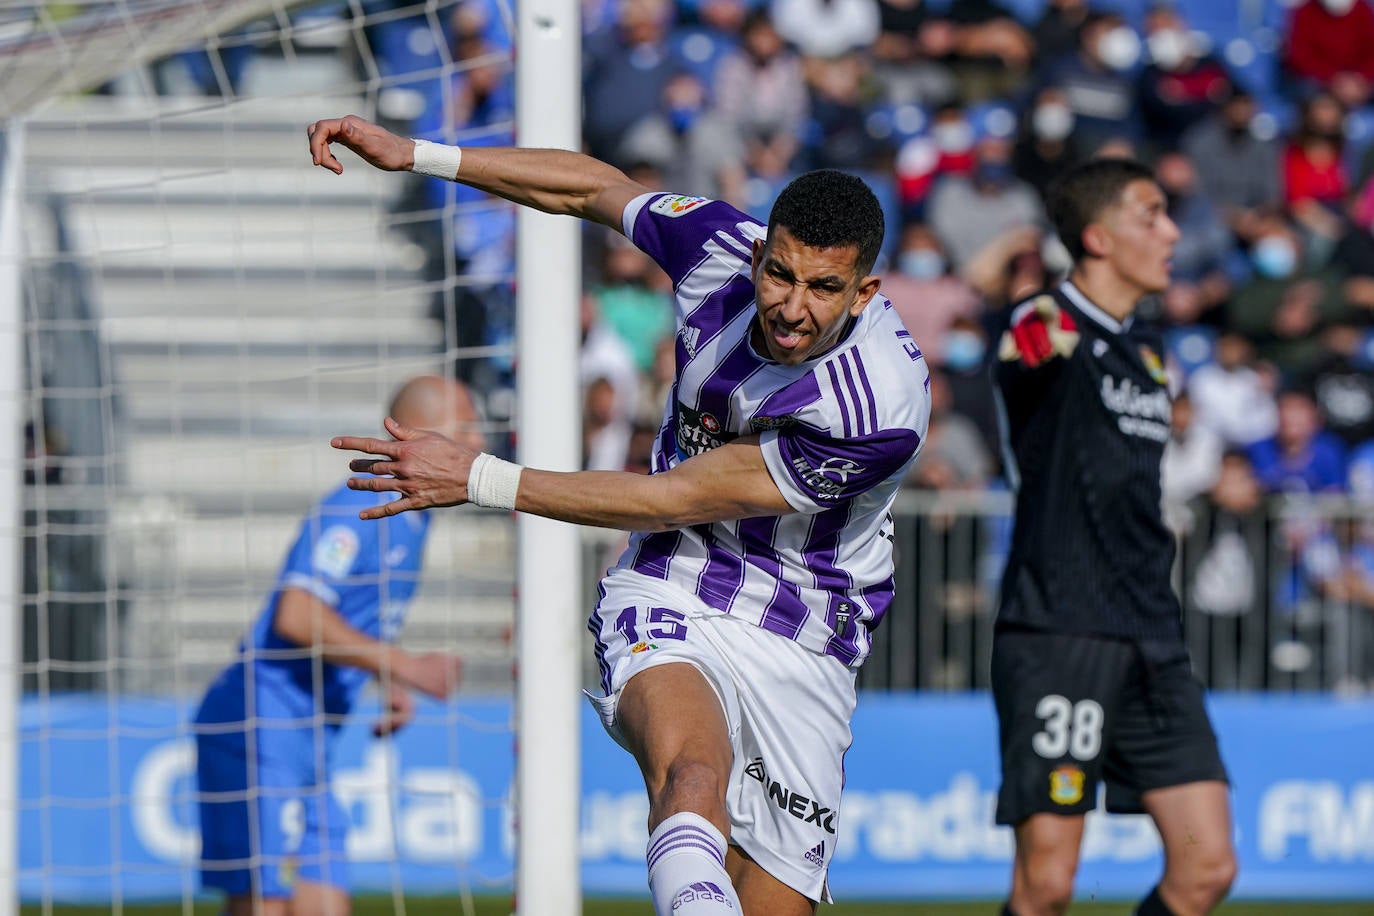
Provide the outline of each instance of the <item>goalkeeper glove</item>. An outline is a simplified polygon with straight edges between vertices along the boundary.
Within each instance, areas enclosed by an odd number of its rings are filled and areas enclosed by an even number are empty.
[[[1080,336],[1072,316],[1060,309],[1051,295],[1040,295],[1015,309],[1012,314],[1010,327],[1003,335],[999,344],[999,358],[1004,361],[1020,361],[1028,368],[1035,368],[1057,356],[1068,357],[1077,346]]]

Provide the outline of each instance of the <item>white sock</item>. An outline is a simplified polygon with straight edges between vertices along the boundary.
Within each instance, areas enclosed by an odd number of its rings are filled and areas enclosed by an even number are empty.
[[[724,866],[726,843],[722,834],[705,818],[690,812],[682,812],[665,819],[651,834],[647,850],[649,884],[657,916],[715,916],[720,913],[741,916],[741,906]]]

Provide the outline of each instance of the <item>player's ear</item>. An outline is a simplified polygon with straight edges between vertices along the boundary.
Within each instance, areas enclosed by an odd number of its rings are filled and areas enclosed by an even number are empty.
[[[751,246],[751,277],[757,282],[757,272],[763,258],[767,246],[767,242],[766,238],[755,238]]]
[[[856,317],[867,307],[880,288],[881,278],[875,274],[863,278],[860,282],[858,291],[854,302],[849,309],[851,316]]]
[[[1084,228],[1082,235],[1083,250],[1089,255],[1096,257],[1103,257],[1110,253],[1112,242],[1110,234],[1101,223],[1093,222]]]

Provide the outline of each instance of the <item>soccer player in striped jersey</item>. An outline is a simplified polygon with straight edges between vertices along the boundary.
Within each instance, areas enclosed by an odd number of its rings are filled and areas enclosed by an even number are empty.
[[[1159,336],[1132,318],[1139,299],[1167,288],[1171,253],[1180,233],[1166,213],[1165,197],[1148,168],[1134,161],[1098,158],[1063,174],[1050,195],[1050,213],[1075,265],[1065,283],[1016,307],[1000,347],[996,386],[1004,411],[1006,464],[1018,490],[1015,525],[993,642],[992,684],[1000,725],[1002,777],[996,820],[1014,827],[1016,846],[1011,894],[1003,914],[1042,916],[1063,913],[1071,900],[1086,812],[1096,807],[1098,781],[1105,781],[1108,811],[1149,813],[1161,833],[1165,855],[1165,874],[1135,911],[1142,916],[1202,916],[1221,902],[1235,873],[1226,774],[1182,636],[1181,608],[1170,584],[1175,543],[1161,515],[1160,467],[1172,416]]]
[[[929,405],[925,359],[884,298],[872,269],[884,233],[880,205],[862,181],[835,171],[808,172],[783,190],[766,226],[721,201],[657,192],[588,156],[557,150],[432,148],[351,117],[317,122],[308,129],[315,163],[340,172],[328,144],[339,141],[377,168],[435,173],[543,210],[593,220],[618,229],[656,260],[673,280],[680,321],[676,342],[676,376],[648,476],[607,472],[558,473],[522,468],[388,422],[394,441],[343,438],[334,445],[386,458],[354,460],[352,467],[392,477],[359,478],[355,486],[403,494],[367,517],[468,501],[635,532],[620,563],[605,576],[591,621],[605,694],[594,699],[609,732],[637,757],[650,797],[649,884],[658,914],[750,913],[759,916],[802,916],[828,895],[826,876],[835,845],[856,673],[893,595],[890,505],[927,429]]]

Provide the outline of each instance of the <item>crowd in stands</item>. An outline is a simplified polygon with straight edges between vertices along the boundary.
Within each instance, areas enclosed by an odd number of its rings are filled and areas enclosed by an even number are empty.
[[[763,220],[782,185],[807,168],[838,167],[864,176],[883,202],[890,226],[880,266],[884,289],[925,354],[934,376],[931,434],[908,480],[913,488],[942,491],[1003,488],[994,408],[986,369],[1013,302],[1059,279],[1068,261],[1047,223],[1044,195],[1055,175],[1085,157],[1126,154],[1152,164],[1183,236],[1175,251],[1172,287],[1139,316],[1163,327],[1177,408],[1162,479],[1169,516],[1183,538],[1205,536],[1195,551],[1205,577],[1228,518],[1261,511],[1270,494],[1374,494],[1374,148],[1374,53],[1374,10],[1367,0],[1298,0],[1297,4],[1173,3],[889,0],[584,0],[584,147],[647,184],[676,192],[722,198]],[[595,468],[646,468],[671,369],[674,322],[667,279],[654,264],[615,233],[588,233],[582,314],[586,465]],[[448,22],[456,71],[408,129],[454,143],[510,143],[514,102],[507,36],[495,0],[464,0]],[[1374,608],[1374,525],[1291,526],[1295,607],[1304,591]],[[432,182],[425,199],[435,208],[457,202],[452,255],[477,289],[511,269],[511,214],[450,183]],[[498,318],[467,329],[466,345],[508,340],[509,309],[500,295],[478,296]],[[1197,599],[1221,615],[1235,599],[1208,594],[1204,584]]]
[[[1046,221],[1045,192],[1057,173],[1090,156],[1134,156],[1152,165],[1181,233],[1168,292],[1143,304],[1138,318],[1163,328],[1176,409],[1162,477],[1167,514],[1185,547],[1184,603],[1224,617],[1238,601],[1231,585],[1278,546],[1290,569],[1280,602],[1299,609],[1313,596],[1374,611],[1374,522],[1284,524],[1274,536],[1230,538],[1253,515],[1272,519],[1272,496],[1336,494],[1374,501],[1374,19],[1372,0],[942,0],[582,0],[584,148],[654,188],[724,199],[764,221],[780,188],[803,170],[833,166],[864,176],[882,201],[890,227],[879,265],[886,293],[921,347],[933,374],[931,434],[908,480],[913,489],[941,492],[1005,489],[988,372],[1011,304],[1061,278],[1068,258]],[[674,321],[668,280],[652,261],[611,230],[587,230],[582,303],[585,466],[646,470],[672,371]],[[510,21],[502,0],[463,0],[441,7],[447,48],[434,47],[432,18],[402,0],[365,0],[373,62],[384,83],[378,114],[408,134],[468,145],[512,143],[515,109]],[[503,347],[512,340],[514,219],[512,208],[456,184],[417,178],[416,208],[442,216],[422,225],[436,278],[458,275],[458,284],[435,299],[451,345]],[[460,372],[496,405],[514,376],[510,358],[460,360]]]

